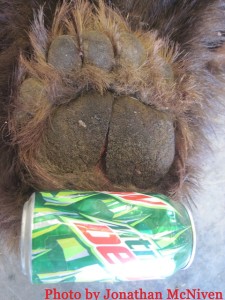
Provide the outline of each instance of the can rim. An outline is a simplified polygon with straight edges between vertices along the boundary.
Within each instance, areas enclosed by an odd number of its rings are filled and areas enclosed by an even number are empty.
[[[22,270],[23,274],[28,276],[31,280],[32,272],[31,260],[32,258],[32,239],[33,221],[32,223],[33,217],[35,194],[33,193],[30,197],[28,201],[24,204],[22,218],[21,231],[20,248],[21,262]]]
[[[183,204],[185,208],[186,209],[190,219],[192,231],[193,243],[192,248],[192,252],[191,256],[187,265],[180,270],[185,270],[189,268],[192,264],[193,263],[196,252],[196,246],[197,242],[196,229],[194,221],[192,214],[190,210],[187,206],[188,205]]]

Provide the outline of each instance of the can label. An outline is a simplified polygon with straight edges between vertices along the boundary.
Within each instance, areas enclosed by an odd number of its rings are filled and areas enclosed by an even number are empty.
[[[79,282],[100,281],[114,281],[137,280],[166,278],[188,265],[193,256],[194,240],[193,226],[189,214],[182,204],[175,203],[163,195],[155,194],[99,192],[62,191],[58,192],[41,192],[33,194],[33,215],[31,227],[31,246],[29,259],[31,282],[37,283]],[[24,247],[30,243],[23,240]]]

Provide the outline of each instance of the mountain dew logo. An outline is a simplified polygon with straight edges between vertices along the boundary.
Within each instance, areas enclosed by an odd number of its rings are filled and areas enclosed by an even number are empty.
[[[60,192],[44,192],[35,194],[35,200],[32,236],[32,279],[34,283],[78,282],[89,281],[109,281],[164,278],[172,274],[177,270],[187,265],[192,251],[192,229],[189,217],[185,209],[179,204],[173,204],[166,196],[155,194],[125,193],[91,192],[64,191]]]
[[[79,236],[86,244],[90,246],[95,253],[97,255],[107,263],[114,264],[121,263],[125,263],[131,260],[135,260],[135,256],[133,253],[120,238],[112,229],[105,225],[92,224],[86,223],[76,223],[75,226],[77,230]]]

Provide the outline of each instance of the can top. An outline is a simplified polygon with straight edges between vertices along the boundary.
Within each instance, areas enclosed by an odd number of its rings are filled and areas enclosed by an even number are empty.
[[[196,242],[197,244],[196,239],[197,241],[196,234],[196,229],[192,214],[189,208],[183,203],[182,203],[184,206],[189,216],[190,221],[191,223],[193,238],[192,253],[189,261],[187,265],[181,270],[185,270],[189,268],[192,264],[193,263],[196,251]]]
[[[22,267],[22,271],[24,275],[27,275],[30,279],[32,272],[31,259],[32,253],[31,255],[32,247],[32,233],[33,215],[35,199],[35,194],[31,194],[30,201],[27,201],[24,205],[22,219],[21,230],[20,251]]]

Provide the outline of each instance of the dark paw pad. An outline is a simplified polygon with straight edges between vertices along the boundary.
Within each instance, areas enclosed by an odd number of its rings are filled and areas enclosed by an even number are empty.
[[[83,43],[83,47],[84,63],[89,64],[95,65],[97,67],[110,71],[112,68],[114,64],[114,54],[112,45],[109,38],[103,33],[96,31],[90,31],[85,33],[84,33],[82,37]]]
[[[52,65],[57,69],[60,71],[68,72],[73,71],[77,71],[81,68],[82,64],[82,62],[80,52],[76,42],[75,38],[72,37],[67,35],[63,35],[56,38],[52,42],[48,52],[48,60],[47,58],[48,63]]]
[[[120,34],[120,35],[118,43],[119,47],[119,57],[120,61],[122,64],[124,63],[132,65],[135,67],[139,67],[145,62],[146,58],[146,51],[143,45],[139,39],[134,35],[130,33],[124,32]]]
[[[108,137],[108,144],[106,158],[106,173],[110,180],[119,184],[126,184],[128,182],[140,188],[148,188],[149,185],[158,181],[167,174],[174,160],[175,146],[175,142],[173,120],[167,114],[159,112],[141,103],[135,99],[128,97],[121,97],[116,99],[114,104]]]

